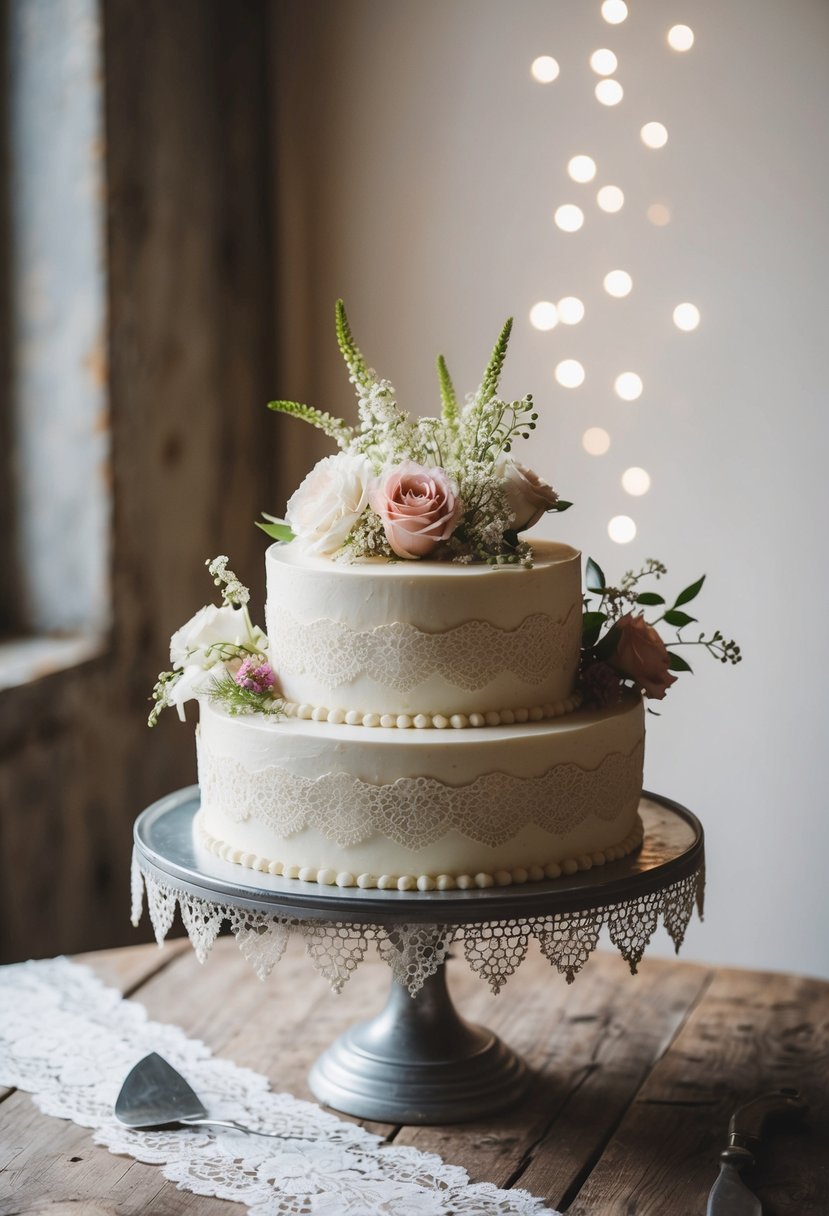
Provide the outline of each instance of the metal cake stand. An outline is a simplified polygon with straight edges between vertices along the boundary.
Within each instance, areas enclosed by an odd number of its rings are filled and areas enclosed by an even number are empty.
[[[170,795],[145,810],[135,823],[135,861],[144,878],[179,896],[293,921],[381,925],[473,926],[554,917],[627,907],[703,872],[704,842],[701,822],[687,809],[661,796],[643,793],[640,809],[646,835],[641,849],[627,858],[561,879],[484,890],[411,892],[332,888],[252,871],[215,857],[194,840],[193,819],[199,805],[198,787],[193,786]],[[310,1088],[321,1102],[342,1112],[377,1121],[401,1123],[451,1123],[484,1117],[515,1103],[523,1093],[529,1078],[524,1062],[490,1030],[466,1022],[455,1009],[447,988],[444,964],[413,995],[394,977],[386,1006],[374,1019],[350,1027],[311,1067]]]

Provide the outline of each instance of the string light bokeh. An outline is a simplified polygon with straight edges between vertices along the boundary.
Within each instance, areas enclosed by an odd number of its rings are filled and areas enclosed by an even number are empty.
[[[579,325],[588,312],[580,296],[565,295],[556,302],[540,301],[529,309],[530,324],[542,332],[558,331],[553,338],[560,356],[554,364],[554,379],[565,391],[581,387],[589,374],[584,362],[566,354],[561,345],[566,339],[561,328]],[[613,47],[601,46],[589,53],[589,66],[600,79],[593,85],[593,96],[602,107],[613,108],[624,103],[624,87],[616,77],[621,59]],[[553,208],[554,225],[563,233],[576,233],[589,226],[594,214],[587,199],[583,206],[566,199]],[[636,404],[646,390],[640,373],[625,369],[615,375],[611,391],[619,403]],[[595,182],[600,171],[596,159],[584,151],[572,155],[565,165],[566,178],[580,186]],[[610,266],[602,278],[603,291],[613,300],[624,301],[633,291],[634,277],[628,270]],[[670,138],[666,124],[657,118],[649,118],[645,123],[635,122],[640,142],[647,150],[657,151],[666,147]],[[651,475],[641,466],[631,465],[618,475],[620,488],[630,497],[640,498],[651,490]],[[612,449],[611,431],[593,424],[583,431],[582,446],[588,455],[605,458]],[[614,183],[603,183],[594,194],[597,211],[611,216],[622,209],[625,199],[624,188]],[[700,325],[701,313],[696,304],[684,301],[673,306],[671,316],[675,332],[692,333]],[[619,513],[608,520],[607,533],[619,545],[629,544],[637,534],[637,524],[629,514]],[[689,25],[678,23],[670,27],[664,37],[667,50],[684,54],[694,46],[694,32]],[[536,80],[547,84],[558,78],[561,70],[558,61],[549,56],[536,57],[529,69]],[[623,0],[604,0],[600,7],[601,18],[612,28],[625,22],[630,12]],[[648,206],[641,220],[657,229],[667,226],[671,217],[669,206],[656,200]],[[585,106],[591,103],[585,95]]]

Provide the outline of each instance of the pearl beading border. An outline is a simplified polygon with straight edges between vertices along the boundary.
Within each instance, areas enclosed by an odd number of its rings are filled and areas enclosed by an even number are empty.
[[[518,708],[467,714],[383,714],[356,710],[332,709],[304,703],[284,702],[283,711],[286,716],[306,720],[341,725],[405,729],[460,729],[522,724],[556,718],[572,712],[582,705],[582,693],[576,692],[560,701],[530,708]]]
[[[420,875],[381,875],[341,873],[329,868],[302,867],[262,858],[253,853],[240,850],[208,833],[201,823],[201,812],[194,819],[202,842],[209,851],[223,859],[263,873],[336,887],[424,892],[479,889],[567,877],[622,858],[639,848],[643,839],[643,823],[637,812],[635,825],[621,842],[606,849],[550,862],[543,866],[535,865],[498,870],[493,873]]]

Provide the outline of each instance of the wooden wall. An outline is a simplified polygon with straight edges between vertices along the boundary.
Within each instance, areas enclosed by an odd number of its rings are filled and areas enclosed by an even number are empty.
[[[223,552],[262,604],[264,538],[252,524],[261,509],[276,510],[285,494],[275,481],[279,427],[264,405],[276,393],[273,342],[270,92],[268,61],[271,13],[265,0],[108,0],[103,4],[108,187],[109,369],[113,512],[113,628],[104,653],[91,662],[0,693],[0,951],[3,961],[133,942],[144,937],[129,925],[128,878],[133,817],[153,799],[195,779],[192,729],[168,714],[152,734],[146,730],[147,698],[158,670],[166,665],[169,634],[214,594],[203,561]]]

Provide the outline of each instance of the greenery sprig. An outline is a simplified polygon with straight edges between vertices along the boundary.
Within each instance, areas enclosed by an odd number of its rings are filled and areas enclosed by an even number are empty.
[[[736,665],[742,660],[741,649],[734,639],[727,639],[718,629],[709,635],[701,631],[696,639],[683,636],[683,631],[698,620],[683,609],[697,598],[705,583],[705,574],[685,587],[668,607],[666,598],[656,591],[640,589],[641,580],[652,578],[658,581],[669,572],[664,564],[655,559],[648,559],[639,571],[627,571],[617,587],[609,585],[601,568],[592,558],[588,558],[586,569],[586,594],[584,600],[582,646],[582,670],[597,662],[606,662],[612,658],[618,637],[613,627],[624,615],[639,612],[644,617],[645,608],[662,608],[660,614],[645,622],[652,629],[665,624],[675,631],[675,636],[664,644],[668,652],[668,669],[675,673],[692,672],[692,667],[677,651],[679,647],[701,646],[720,662]]]
[[[285,715],[285,703],[282,698],[274,697],[270,691],[258,691],[241,686],[234,680],[230,672],[226,671],[214,678],[211,686],[206,694],[210,703],[222,706],[230,716],[241,716],[256,713],[265,714],[273,719]]]

